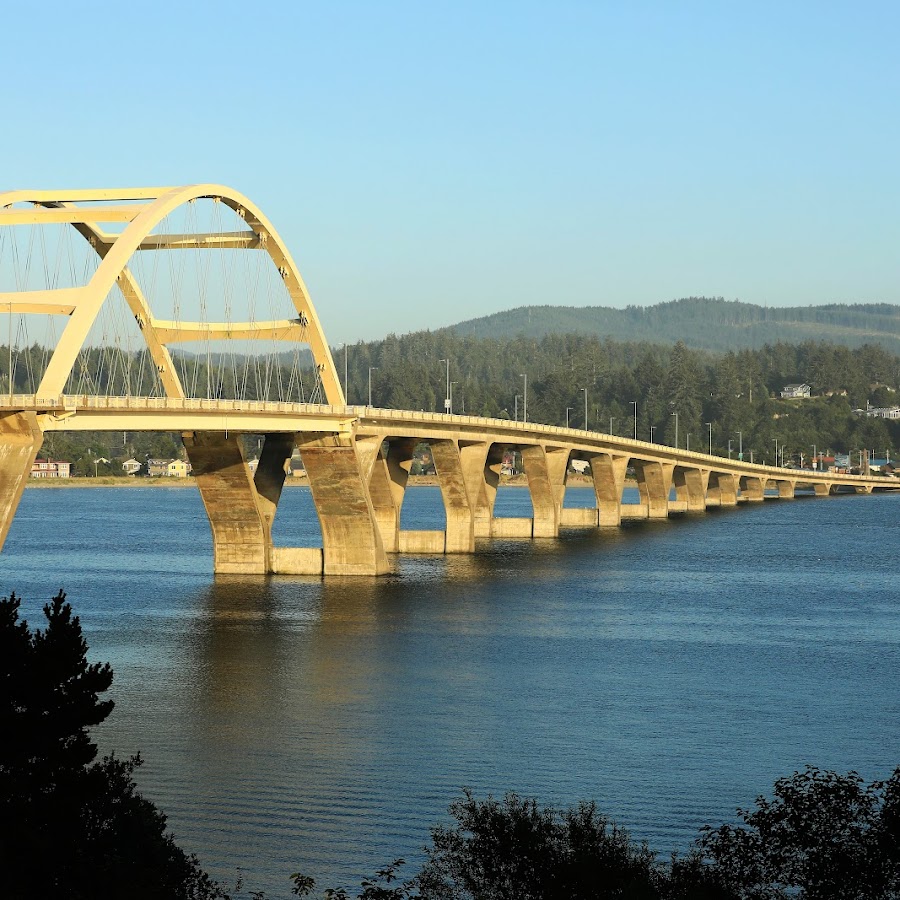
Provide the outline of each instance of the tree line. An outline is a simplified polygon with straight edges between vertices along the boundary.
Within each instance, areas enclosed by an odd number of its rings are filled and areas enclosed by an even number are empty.
[[[454,413],[513,419],[527,417],[530,421],[582,428],[648,440],[726,455],[730,448],[760,462],[774,462],[776,446],[786,448],[785,459],[811,458],[812,449],[842,453],[869,448],[878,457],[900,451],[900,422],[867,417],[854,410],[900,403],[900,357],[874,343],[854,348],[824,342],[774,343],[755,349],[717,353],[692,349],[682,343],[619,342],[574,333],[541,337],[476,338],[447,331],[419,332],[333,348],[333,358],[349,404],[382,407],[443,412],[449,385]],[[48,433],[43,453],[72,462],[76,475],[121,474],[121,462],[130,457],[176,457],[180,451],[180,436],[131,433]],[[208,359],[180,358],[186,382],[206,385]],[[785,384],[805,382],[812,386],[813,399],[783,402],[778,395]],[[294,363],[285,357],[280,378],[285,385],[291,379]],[[217,381],[216,396],[231,396],[226,381]],[[0,383],[4,374],[4,352],[0,347]],[[304,382],[315,380],[307,367]],[[31,348],[37,365],[40,348]]]
[[[735,453],[742,444],[746,459],[753,450],[756,461],[774,461],[775,441],[792,455],[810,457],[812,445],[842,453],[860,449],[874,449],[879,456],[900,447],[900,424],[857,414],[854,410],[900,403],[900,357],[873,343],[855,349],[823,342],[777,343],[757,349],[719,354],[689,349],[682,341],[673,345],[619,342],[575,334],[531,338],[484,339],[444,332],[422,332],[335,349],[338,372],[346,372],[349,403],[368,403],[370,377],[373,406],[442,411],[447,393],[446,360],[449,359],[454,413],[521,419],[526,409],[529,421],[588,429],[674,445],[677,437],[679,446],[726,455],[730,441]],[[814,397],[805,401],[782,401],[778,394],[787,383],[810,383]]]

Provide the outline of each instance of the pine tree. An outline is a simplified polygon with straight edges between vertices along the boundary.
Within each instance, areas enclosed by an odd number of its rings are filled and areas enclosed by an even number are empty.
[[[112,756],[95,763],[97,748],[88,731],[108,718],[114,702],[100,698],[112,684],[113,673],[108,664],[89,663],[81,625],[61,591],[43,609],[47,627],[33,633],[19,616],[20,600],[14,595],[0,599],[0,796],[0,865],[4,871],[3,896],[12,900],[37,897],[103,900],[116,897],[200,900],[224,896],[199,867],[196,858],[185,854],[165,831],[165,816],[138,793],[132,774],[141,763],[139,755],[123,761]]]

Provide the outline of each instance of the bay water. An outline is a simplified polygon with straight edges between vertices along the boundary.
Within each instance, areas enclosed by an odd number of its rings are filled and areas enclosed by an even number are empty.
[[[481,542],[472,556],[397,557],[395,573],[382,578],[214,577],[209,526],[195,488],[27,489],[0,559],[0,592],[23,595],[26,618],[38,625],[41,605],[62,586],[83,621],[92,658],[113,664],[115,712],[95,733],[103,752],[141,752],[147,762],[137,775],[143,792],[166,812],[177,839],[216,877],[232,883],[240,866],[248,887],[286,898],[289,874],[301,869],[325,886],[350,885],[397,856],[418,861],[432,825],[448,821],[447,806],[468,786],[480,797],[512,790],[560,806],[587,799],[661,854],[687,849],[702,825],[734,820],[734,810],[769,792],[775,779],[809,764],[884,778],[900,763],[900,610],[897,587],[900,495],[774,501],[613,529],[565,532],[556,540]],[[309,491],[286,489],[276,521],[276,544],[313,547],[321,539]],[[443,528],[439,489],[418,486],[407,491],[402,520],[405,528]],[[505,488],[498,493],[498,515],[531,515],[527,489]],[[592,505],[590,490],[568,490],[567,505]]]

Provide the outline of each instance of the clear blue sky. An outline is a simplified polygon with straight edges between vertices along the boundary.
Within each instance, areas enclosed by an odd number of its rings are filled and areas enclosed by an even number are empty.
[[[288,239],[332,344],[447,324],[516,306],[538,304],[625,306],[701,294],[775,305],[900,300],[897,221],[900,204],[900,105],[898,96],[900,9],[896,3],[342,3],[17,3],[4,6],[0,187],[77,187],[221,181],[253,197]]]

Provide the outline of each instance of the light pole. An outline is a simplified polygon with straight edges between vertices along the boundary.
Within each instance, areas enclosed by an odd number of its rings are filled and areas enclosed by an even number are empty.
[[[348,346],[346,342],[344,342],[344,384],[343,386],[345,398],[345,404],[349,404],[348,397]]]
[[[587,387],[581,389],[584,394],[584,428],[587,432],[588,428],[588,391]]]
[[[742,431],[736,431],[735,433],[739,438],[739,446],[738,459],[743,461],[742,437]]]
[[[633,435],[635,442],[637,439],[637,405],[636,401],[631,401],[628,403],[634,407],[634,430]]]
[[[650,425],[650,443],[654,443],[654,434],[655,426]]]
[[[607,432],[611,435],[613,434],[614,422],[614,417],[611,416],[609,422],[609,432]]]
[[[732,439],[728,439],[728,447],[727,445],[728,458],[731,459],[732,457]]]
[[[687,432],[686,437],[686,449],[689,453],[690,451],[690,440],[691,434]]]
[[[514,421],[518,422],[518,402],[520,398],[520,395],[515,395],[514,402]]]
[[[450,376],[450,362],[449,358],[438,360],[441,362],[446,363],[446,383],[445,406],[445,413],[452,414],[452,402]]]
[[[567,407],[566,408],[566,428],[569,428],[569,413],[575,408]]]
[[[777,467],[778,463],[778,440],[779,439],[775,438],[773,439],[775,446],[775,464]]]
[[[706,424],[708,428],[709,440],[709,455],[712,455],[712,424],[713,423],[709,422],[704,424]]]
[[[368,406],[372,408],[372,372],[376,370],[379,367],[368,367]]]
[[[679,416],[677,412],[674,412],[670,415],[675,418],[675,448],[677,449],[679,445]]]
[[[519,375],[523,378],[524,385],[523,390],[523,417],[522,421],[527,423],[527,373]]]

